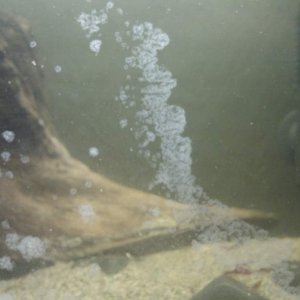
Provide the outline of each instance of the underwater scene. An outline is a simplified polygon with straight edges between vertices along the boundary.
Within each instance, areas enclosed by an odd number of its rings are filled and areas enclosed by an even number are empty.
[[[163,1],[153,0],[0,0],[0,300],[30,299],[61,300],[82,299],[201,300],[300,300],[300,2],[295,0],[167,0]]]

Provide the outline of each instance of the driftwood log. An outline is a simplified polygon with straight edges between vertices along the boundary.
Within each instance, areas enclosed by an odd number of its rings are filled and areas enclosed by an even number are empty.
[[[119,247],[145,241],[156,236],[160,237],[173,236],[174,240],[185,232],[189,232],[199,225],[211,222],[229,222],[238,218],[249,220],[272,220],[272,214],[255,211],[206,205],[204,210],[199,209],[199,215],[195,213],[194,206],[179,203],[123,186],[108,179],[92,171],[82,163],[72,157],[64,146],[57,138],[48,118],[42,88],[43,71],[30,44],[32,40],[28,23],[20,18],[1,13],[0,18],[0,187],[0,216],[1,228],[0,257],[8,257],[13,260],[20,258],[28,262],[37,258],[52,260],[72,258],[95,254]],[[192,212],[194,215],[187,221],[180,222],[176,216]],[[146,253],[150,244],[145,243],[143,248]]]

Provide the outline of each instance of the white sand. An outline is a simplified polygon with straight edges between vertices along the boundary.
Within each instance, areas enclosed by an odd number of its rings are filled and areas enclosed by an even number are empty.
[[[182,248],[177,250],[157,253],[138,259],[133,258],[125,268],[115,275],[106,275],[96,263],[87,262],[79,264],[58,262],[55,266],[39,270],[22,278],[0,282],[0,300],[31,299],[59,300],[94,299],[139,299],[143,300],[152,299],[188,300],[194,294],[215,278],[233,269],[238,265],[242,265],[249,271],[244,274],[229,273],[234,277],[248,286],[254,288],[259,293],[271,299],[282,300],[297,300],[299,296],[291,295],[275,284],[272,279],[271,273],[267,268],[275,263],[286,260],[295,260],[300,261],[300,239],[281,240],[272,239],[264,242],[251,241],[242,246],[236,246],[229,244],[215,244]]]

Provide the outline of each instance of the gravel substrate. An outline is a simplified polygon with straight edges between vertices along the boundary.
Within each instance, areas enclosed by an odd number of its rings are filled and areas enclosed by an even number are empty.
[[[162,252],[138,258],[129,258],[129,263],[116,274],[108,275],[103,272],[97,262],[88,261],[77,263],[66,263],[58,262],[54,266],[42,269],[21,278],[0,282],[0,300],[29,299],[61,300],[118,299],[129,299],[150,300],[154,299],[187,300],[218,276],[225,274],[233,277],[255,291],[268,299],[285,300],[294,300],[299,299],[299,295],[292,295],[273,280],[271,266],[286,260],[300,261],[300,239],[288,240],[271,239],[267,241],[250,241],[241,246],[230,244],[220,244],[196,245],[171,251]]]

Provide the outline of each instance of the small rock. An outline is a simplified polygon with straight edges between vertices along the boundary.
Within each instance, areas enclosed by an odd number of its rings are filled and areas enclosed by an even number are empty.
[[[203,289],[189,300],[249,300],[269,300],[265,298],[253,292],[245,286],[239,282],[231,278],[225,276],[221,276],[211,282]]]
[[[102,271],[108,275],[112,275],[117,273],[126,267],[129,262],[129,258],[127,256],[121,255],[103,255],[97,259],[98,263],[100,266]]]

